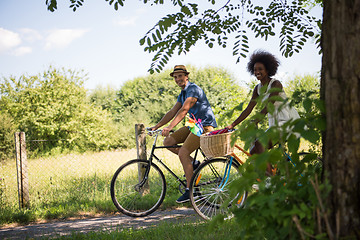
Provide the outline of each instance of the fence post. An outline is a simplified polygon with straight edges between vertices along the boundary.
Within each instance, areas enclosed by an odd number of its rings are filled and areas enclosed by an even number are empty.
[[[136,139],[137,157],[139,159],[145,159],[147,158],[146,149],[146,137],[145,128],[144,124],[135,124],[135,133]]]
[[[135,135],[136,139],[137,157],[138,159],[142,159],[146,160],[147,159],[146,146],[146,137],[145,128],[144,124],[135,124]],[[138,164],[138,174],[139,180],[140,182],[143,178],[145,171],[144,164]],[[148,189],[148,183],[145,184],[142,192],[143,194],[145,190]]]
[[[15,135],[15,145],[16,155],[17,177],[18,187],[19,207],[20,209],[29,207],[29,180],[28,176],[27,159],[26,151],[25,134],[24,132],[16,132]]]

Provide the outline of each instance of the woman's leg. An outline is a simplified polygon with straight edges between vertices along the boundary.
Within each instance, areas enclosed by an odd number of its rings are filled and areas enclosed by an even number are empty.
[[[262,145],[257,139],[254,143],[254,144],[250,150],[250,154],[252,155],[255,154],[259,154],[265,151],[265,149]]]
[[[259,154],[265,151],[265,149],[262,145],[257,139],[254,143],[253,147],[251,148],[250,153],[251,155],[255,154]],[[267,163],[266,174],[268,176],[273,176],[273,168],[271,164],[269,163]],[[268,148],[271,148],[272,146],[272,145],[270,142]]]

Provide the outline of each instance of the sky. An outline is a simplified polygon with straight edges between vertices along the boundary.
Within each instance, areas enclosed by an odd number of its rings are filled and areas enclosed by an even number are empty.
[[[144,51],[144,47],[139,45],[139,41],[156,23],[161,18],[167,14],[175,11],[170,2],[161,6],[152,6],[139,0],[126,1],[125,6],[117,11],[104,0],[85,0],[84,4],[75,13],[69,8],[70,0],[58,0],[58,9],[54,12],[48,11],[44,0],[31,1],[27,0],[0,0],[0,78],[19,77],[24,74],[29,75],[36,75],[48,70],[50,66],[61,68],[77,70],[82,70],[89,75],[84,87],[88,89],[110,86],[117,89],[126,81],[147,75],[153,55]],[[172,68],[178,64],[192,65],[196,67],[216,66],[224,68],[234,75],[235,79],[240,83],[248,82],[251,78],[250,74],[246,71],[247,58],[236,64],[237,57],[232,55],[232,49],[230,41],[227,48],[215,47],[210,49],[204,43],[198,43],[187,55],[173,56],[165,68]],[[295,54],[290,58],[284,58],[279,50],[279,38],[275,36],[267,41],[249,36],[250,53],[257,49],[264,49],[276,55],[281,63],[277,77],[286,81],[295,75],[316,74],[321,70],[321,58],[314,42],[308,42],[299,54]],[[314,8],[311,13],[318,17],[322,15],[321,9]]]

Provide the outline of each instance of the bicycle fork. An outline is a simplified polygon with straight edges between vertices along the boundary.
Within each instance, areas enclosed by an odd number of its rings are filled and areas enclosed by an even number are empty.
[[[227,185],[230,175],[230,173],[234,157],[232,156],[230,156],[230,160],[229,161],[226,165],[224,173],[224,175],[221,182],[218,187],[219,187],[220,191],[223,191],[225,186]],[[238,200],[237,198],[236,204],[240,204],[241,203],[243,199],[243,195],[242,194]]]
[[[218,187],[219,187],[219,188],[222,192],[227,183],[229,179],[231,167],[232,165],[233,158],[231,155],[229,163],[227,163],[225,168],[224,175],[221,182]]]
[[[217,171],[211,164],[209,165],[211,170],[216,177],[217,175],[217,178],[221,179],[221,181],[219,185],[218,184],[218,188],[220,188],[220,190],[224,190],[223,189],[226,185],[228,181],[230,173],[233,158],[231,155],[230,160],[230,162],[226,164],[225,170],[223,176],[221,177],[219,173]],[[200,172],[199,177],[198,175],[195,182],[195,186],[198,186],[199,183],[201,178],[202,178],[202,174]]]

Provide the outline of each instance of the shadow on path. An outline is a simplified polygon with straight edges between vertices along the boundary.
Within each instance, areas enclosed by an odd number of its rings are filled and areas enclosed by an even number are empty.
[[[156,225],[164,221],[177,223],[184,222],[194,222],[201,219],[192,208],[179,208],[179,209],[164,211],[157,211],[150,215],[145,217],[134,218],[124,215],[120,215],[85,219],[60,222],[45,223],[7,228],[0,229],[0,239],[18,239],[48,237],[52,237],[68,235],[74,232],[81,233],[96,231],[108,231],[126,228],[144,228]]]

